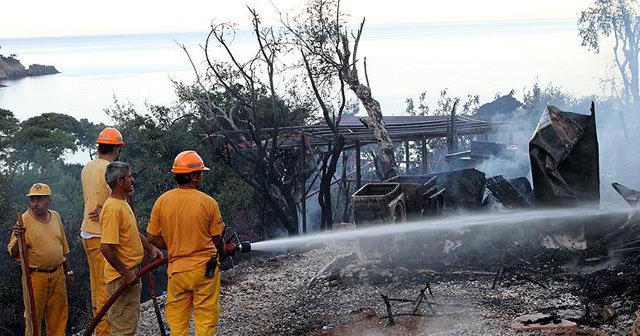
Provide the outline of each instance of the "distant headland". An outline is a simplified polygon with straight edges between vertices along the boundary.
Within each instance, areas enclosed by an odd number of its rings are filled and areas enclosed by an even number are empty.
[[[48,65],[32,64],[26,69],[14,55],[7,57],[0,55],[0,80],[11,80],[34,76],[40,76],[60,73],[54,66]]]

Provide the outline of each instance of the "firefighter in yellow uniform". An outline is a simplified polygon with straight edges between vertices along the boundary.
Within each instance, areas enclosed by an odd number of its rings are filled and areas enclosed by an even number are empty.
[[[106,287],[103,276],[105,262],[100,250],[101,227],[98,220],[101,208],[109,196],[110,190],[105,180],[105,171],[108,164],[118,159],[124,143],[121,133],[116,128],[106,127],[99,135],[97,139],[98,148],[98,157],[86,164],[81,173],[81,180],[83,189],[84,205],[84,214],[81,229],[81,236],[83,245],[87,258],[90,274],[90,283],[92,310],[94,317],[108,298]],[[107,316],[101,320],[96,329],[96,336],[109,335],[109,326]]]
[[[73,284],[74,278],[69,259],[69,249],[63,225],[58,212],[48,209],[51,202],[51,190],[49,186],[43,183],[36,183],[30,189],[28,195],[30,203],[28,211],[22,214],[24,229],[17,223],[13,230],[8,248],[10,255],[14,258],[19,258],[17,239],[24,233],[26,240],[34,299],[36,316],[31,317],[36,321],[37,328],[34,335],[40,335],[42,322],[44,317],[47,335],[61,336],[65,334],[68,315],[67,287]]]
[[[100,216],[100,221],[102,229],[100,249],[107,262],[104,268],[104,276],[108,293],[111,295],[125,283],[128,287],[109,309],[108,314],[111,335],[115,336],[134,335],[138,324],[140,302],[141,284],[135,275],[146,249],[154,258],[162,258],[162,253],[152,245],[147,242],[146,238],[140,235],[134,213],[126,200],[126,196],[133,191],[133,178],[128,164],[118,161],[108,164],[105,174],[105,178],[112,191],[110,196],[103,205]]]
[[[169,259],[167,293],[165,312],[172,336],[188,335],[190,315],[193,311],[196,336],[211,336],[215,334],[220,308],[219,298],[220,286],[220,271],[217,263],[218,257],[223,258],[227,255],[221,237],[224,227],[218,204],[213,198],[198,190],[202,183],[203,172],[209,170],[195,151],[183,151],[176,157],[172,168],[178,187],[163,194],[155,202],[147,229],[147,236],[149,242],[162,249],[167,249]],[[221,246],[219,256],[216,246]]]

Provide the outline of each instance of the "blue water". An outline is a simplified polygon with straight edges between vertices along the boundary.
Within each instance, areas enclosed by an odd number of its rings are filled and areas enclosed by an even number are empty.
[[[605,76],[610,58],[605,51],[597,56],[580,47],[574,20],[537,21],[463,22],[366,27],[359,50],[360,58],[367,57],[368,72],[374,96],[379,99],[385,114],[401,114],[405,108],[405,99],[426,90],[432,105],[441,90],[447,88],[452,96],[464,98],[469,94],[479,94],[482,103],[491,101],[496,93],[504,94],[513,89],[521,96],[524,89],[531,87],[536,80],[543,84],[551,82],[576,95],[602,94],[599,78]],[[206,32],[168,34],[30,38],[0,40],[1,51],[4,56],[15,53],[25,66],[33,63],[55,65],[62,74],[2,82],[9,87],[0,88],[0,107],[13,111],[20,120],[46,112],[58,112],[98,122],[110,122],[103,109],[113,106],[114,96],[121,102],[130,102],[142,110],[146,104],[171,104],[175,99],[171,79],[192,82],[194,77],[191,65],[177,43],[184,44],[193,55],[198,67],[202,67],[202,52],[199,46],[205,43]],[[233,44],[241,56],[247,56],[256,50],[248,31],[241,31]]]

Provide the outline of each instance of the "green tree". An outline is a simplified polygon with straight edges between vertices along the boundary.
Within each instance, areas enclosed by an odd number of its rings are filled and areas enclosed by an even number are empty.
[[[92,148],[96,139],[87,135],[96,129],[96,125],[92,124],[85,119],[80,122],[73,117],[68,115],[57,113],[44,113],[41,115],[30,118],[20,123],[19,128],[13,135],[11,146],[13,149],[13,156],[12,160],[16,162],[32,162],[33,154],[39,150],[47,153],[49,159],[61,161],[63,155],[67,153],[74,153],[83,148]]]
[[[0,108],[0,163],[4,162],[7,159],[8,151],[10,147],[11,140],[14,134],[19,128],[19,122],[12,112],[8,110]]]

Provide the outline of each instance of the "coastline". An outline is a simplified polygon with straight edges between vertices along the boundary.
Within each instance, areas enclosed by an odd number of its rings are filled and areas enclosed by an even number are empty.
[[[27,68],[24,67],[20,61],[13,55],[6,57],[0,54],[0,80],[15,80],[27,77],[32,77],[41,76],[60,73],[54,66],[50,65],[32,64]],[[6,85],[0,84],[0,87],[6,87]]]

